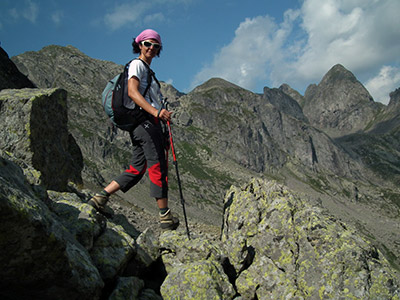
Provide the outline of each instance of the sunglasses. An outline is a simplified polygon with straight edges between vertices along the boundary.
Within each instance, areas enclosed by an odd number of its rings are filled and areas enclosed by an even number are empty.
[[[152,46],[157,50],[161,48],[161,45],[157,43],[153,43],[149,41],[142,41],[141,44],[148,48],[150,48]]]

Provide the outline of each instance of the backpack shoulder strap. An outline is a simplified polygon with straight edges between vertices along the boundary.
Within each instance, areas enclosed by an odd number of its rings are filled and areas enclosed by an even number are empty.
[[[143,98],[146,95],[151,85],[151,82],[154,77],[154,81],[155,80],[159,87],[161,87],[161,86],[155,75],[154,71],[152,70],[148,64],[141,59],[140,58],[136,58],[141,61],[146,67],[148,71],[147,82],[148,83],[143,95]]]

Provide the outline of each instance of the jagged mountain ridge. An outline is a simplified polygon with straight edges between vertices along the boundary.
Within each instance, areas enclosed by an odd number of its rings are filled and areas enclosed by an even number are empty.
[[[393,182],[398,185],[400,184],[400,161],[399,163],[400,149],[400,88],[390,94],[390,102],[386,109],[381,111],[377,116],[379,122],[371,123],[367,131],[361,134],[359,133],[351,134],[336,140],[347,149],[351,153],[353,157],[361,157],[364,163],[367,165],[383,178]]]
[[[357,199],[365,214],[373,207],[377,207],[377,215],[394,216],[381,207],[382,203],[394,206],[394,211],[398,211],[396,204],[397,190],[389,190],[382,185],[382,190],[390,192],[392,200],[380,195],[382,191],[371,183],[383,184],[380,178],[361,163],[365,153],[352,152],[348,145],[340,140],[334,141],[325,133],[315,127],[313,121],[304,116],[298,107],[290,111],[283,111],[282,103],[275,101],[276,97],[284,98],[292,107],[296,107],[288,96],[297,100],[302,98],[289,88],[270,91],[260,96],[220,79],[212,79],[185,95],[168,85],[163,84],[163,91],[171,101],[171,107],[175,113],[175,124],[174,131],[178,152],[189,212],[192,217],[204,217],[207,222],[219,220],[222,204],[220,200],[229,184],[242,182],[252,176],[271,176],[288,183],[295,182],[295,186],[310,194],[315,193],[317,199],[322,199],[324,204],[343,218],[354,219],[367,232],[380,239],[379,231],[373,231],[372,223],[364,224],[363,215],[346,207],[349,200]],[[69,91],[69,127],[84,155],[84,181],[99,184],[103,184],[121,170],[120,166],[129,161],[129,140],[126,135],[113,133],[102,111],[99,98],[106,81],[123,67],[110,63],[91,59],[72,47],[49,46],[34,54],[41,56],[30,60],[31,52],[12,58],[19,68],[46,87],[54,84],[55,74],[59,71],[67,76],[58,78],[57,84]],[[85,70],[93,67],[102,73],[103,84],[81,88],[81,77]],[[135,193],[141,196],[147,193],[147,184],[135,186]],[[329,88],[334,89],[333,83],[327,78],[337,78],[342,72],[335,72],[336,76],[327,76],[326,81]],[[306,94],[317,94],[322,85],[309,88]],[[390,243],[392,227],[389,227],[385,239],[379,241]],[[395,253],[400,253],[399,247],[393,244],[388,248]],[[87,78],[97,77],[97,72],[87,71]],[[394,151],[392,161],[397,162],[399,156]],[[356,82],[350,75],[350,88]],[[172,194],[177,191],[171,179]],[[130,193],[128,197],[141,198]],[[376,118],[372,123],[379,126]],[[341,202],[339,206],[331,204]],[[96,64],[101,64],[100,70]],[[335,101],[344,99],[339,97]]]
[[[213,84],[208,82],[179,99],[181,107],[177,111],[179,121],[183,119],[189,132],[200,132],[204,136],[203,143],[212,145],[213,155],[229,158],[244,167],[259,173],[275,172],[294,160],[311,171],[315,168],[321,168],[342,176],[357,177],[357,170],[361,170],[359,166],[348,167],[344,162],[346,160],[345,153],[323,133],[315,129],[305,122],[305,118],[299,110],[297,116],[292,111],[284,112],[275,103],[270,101],[267,96],[258,95],[236,86],[226,87],[229,85],[221,80],[210,79],[218,82]],[[284,93],[276,91],[282,97],[287,97]],[[186,116],[181,117],[180,112]],[[182,131],[183,135],[188,134]]]
[[[82,118],[96,118],[100,117],[99,126],[99,132],[104,126],[104,114],[96,110],[99,106],[99,96],[106,81],[111,76],[119,71],[121,67],[111,63],[91,59],[76,49],[70,46],[64,48],[56,46],[49,46],[36,53],[29,52],[12,59],[39,87],[53,87],[57,85],[66,89],[71,94],[70,98],[79,97],[97,101],[84,106],[75,99],[70,100],[70,125]],[[263,110],[265,101],[259,100],[258,96],[250,92],[241,97],[240,93],[246,93],[239,87],[222,80],[214,79],[196,88],[187,95],[183,95],[176,91],[172,91],[173,97],[169,97],[173,101],[179,98],[179,103],[175,105],[177,109],[178,123],[180,114],[187,118],[187,111],[181,114],[179,106],[185,101],[192,105],[203,105],[205,109],[214,109],[216,114],[220,114],[227,104],[240,106],[246,102],[249,115],[247,119],[242,110],[238,112],[226,110],[230,117],[246,123],[254,120],[256,123],[260,116],[252,115],[252,111]],[[282,114],[291,116],[308,124],[307,120],[299,108],[295,108],[296,112],[292,113],[289,109],[281,106],[281,100],[274,100],[287,95],[278,91],[272,96],[267,96],[274,91],[266,89],[264,95],[268,102],[273,104],[278,110],[274,112],[271,106],[268,113],[262,111],[259,115],[268,114],[265,119],[272,119],[279,125]],[[251,168],[258,172],[262,172],[268,168],[263,160],[258,157],[261,152],[256,146],[252,146],[250,141],[243,144],[253,150],[247,153],[233,154],[234,160],[247,168]],[[249,141],[253,137],[261,139],[264,134],[266,140],[271,134],[268,130],[274,129],[275,124],[265,124],[266,120],[260,124],[248,134]],[[349,72],[343,71],[343,67],[337,67],[330,70],[321,83],[328,82],[328,78],[338,78],[342,72],[348,77],[352,83],[356,78]],[[281,166],[285,164],[285,158],[273,154],[274,150],[263,149],[267,156],[274,158],[267,161],[274,166]],[[318,159],[321,165],[324,157],[315,158],[316,151],[312,151],[314,154],[308,152],[306,160]],[[213,119],[203,114],[196,122],[206,124]],[[295,147],[281,147],[277,152],[291,153]],[[208,95],[203,95],[207,93],[213,93],[214,89],[223,90],[211,96],[219,101],[210,101]],[[275,144],[285,145],[284,140],[279,140],[279,133],[274,135]],[[241,128],[238,133],[239,137],[247,135]],[[224,153],[232,146],[228,143],[227,147],[220,149]],[[347,169],[342,165],[338,165],[338,172]],[[308,144],[312,137],[304,136]],[[226,91],[238,91],[231,94],[223,93]],[[326,169],[332,169],[333,165],[326,165]],[[220,124],[212,124],[213,130]],[[231,100],[236,98],[240,99],[235,103]],[[171,87],[164,85],[164,90]],[[83,110],[84,114],[76,115]],[[309,148],[315,148],[311,143]],[[186,120],[186,122],[193,122],[193,120]],[[293,100],[291,107],[296,103]],[[257,141],[258,145],[264,142]],[[79,123],[77,128],[82,128]],[[91,128],[86,126],[87,131]],[[316,125],[314,121],[310,124]],[[257,132],[258,127],[262,129]]]

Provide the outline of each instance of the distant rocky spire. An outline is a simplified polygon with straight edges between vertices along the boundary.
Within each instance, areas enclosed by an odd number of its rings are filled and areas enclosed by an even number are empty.
[[[388,107],[389,110],[400,110],[400,88],[397,88],[396,90],[390,93],[390,101]]]
[[[303,108],[303,112],[308,118],[311,124],[325,131],[331,136],[335,137],[347,135],[364,129],[379,109],[377,104],[374,102],[372,97],[366,89],[351,72],[338,63],[329,70],[318,85],[313,85],[308,88],[305,94],[305,102]]]

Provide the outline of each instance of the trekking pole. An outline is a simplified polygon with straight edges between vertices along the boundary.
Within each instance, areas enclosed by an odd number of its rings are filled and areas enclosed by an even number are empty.
[[[185,207],[185,201],[183,197],[182,189],[181,184],[178,167],[178,163],[176,159],[175,151],[173,141],[172,133],[171,128],[170,121],[167,121],[167,122],[169,133],[171,148],[172,153],[173,157],[173,163],[175,166],[176,171],[177,179],[180,195],[181,202],[183,210],[186,227],[186,230],[189,241],[190,240],[190,236],[187,218]]]

